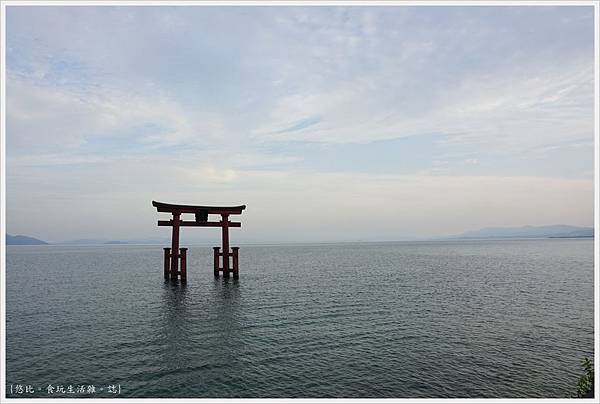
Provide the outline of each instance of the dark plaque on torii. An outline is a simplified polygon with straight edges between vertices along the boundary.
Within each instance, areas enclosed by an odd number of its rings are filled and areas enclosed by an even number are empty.
[[[229,240],[229,227],[241,227],[241,222],[229,222],[229,215],[240,215],[246,207],[245,205],[237,206],[215,206],[181,205],[152,201],[152,205],[157,208],[157,212],[167,212],[172,214],[172,220],[158,220],[158,226],[172,226],[172,239],[171,248],[164,248],[164,279],[177,279],[179,274],[182,281],[186,282],[187,258],[187,248],[179,248],[179,230],[180,226],[191,227],[222,227],[222,253],[219,247],[213,247],[214,253],[214,275],[218,278],[220,270],[227,279],[230,272],[233,272],[233,278],[239,278],[238,251],[240,247],[232,247],[230,253]],[[221,221],[209,221],[208,217],[212,214],[221,215]],[[194,220],[181,220],[181,214],[194,214]],[[229,257],[234,259],[231,267]],[[181,267],[179,264],[181,259]]]

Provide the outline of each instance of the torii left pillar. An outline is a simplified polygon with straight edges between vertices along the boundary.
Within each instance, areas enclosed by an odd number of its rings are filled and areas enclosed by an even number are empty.
[[[164,279],[177,279],[179,276],[184,283],[187,279],[187,248],[179,248],[179,236],[181,220],[181,212],[175,211],[173,213],[172,226],[172,239],[171,248],[164,248]]]

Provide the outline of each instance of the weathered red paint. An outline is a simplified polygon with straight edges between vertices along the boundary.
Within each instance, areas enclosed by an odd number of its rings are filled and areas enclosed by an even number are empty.
[[[179,260],[179,223],[180,213],[176,211],[173,214],[172,239],[171,254],[171,279],[177,279],[178,268]]]
[[[168,280],[170,275],[170,248],[166,247],[167,248],[163,248],[164,252],[164,276],[165,280]]]
[[[221,214],[222,219],[221,224],[222,222],[222,245],[223,253],[222,251],[223,271],[223,276],[228,279],[229,276],[230,269],[229,250],[229,229],[228,225],[229,221],[228,218],[229,214]]]
[[[214,275],[215,277],[219,277],[219,263],[220,251],[220,247],[213,247],[214,255]]]
[[[188,248],[180,248],[181,265],[181,269],[180,273],[181,279],[184,283],[187,279],[187,252]]]
[[[233,263],[233,278],[238,278],[239,276],[239,261],[238,257],[239,247],[232,247]]]

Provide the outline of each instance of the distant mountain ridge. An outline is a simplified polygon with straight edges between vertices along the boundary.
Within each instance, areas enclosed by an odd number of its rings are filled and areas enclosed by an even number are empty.
[[[39,239],[27,236],[19,235],[12,235],[6,234],[6,245],[45,245],[50,244]]]
[[[449,237],[455,239],[492,238],[558,238],[563,237],[567,238],[574,237],[594,237],[594,228],[590,227],[581,227],[566,225],[549,225],[545,226],[533,226],[511,227],[494,227],[465,232],[461,234]]]
[[[54,243],[61,245],[95,245],[114,244],[112,245],[121,244],[130,244],[126,241],[117,240],[97,239],[79,239],[75,240],[71,240]]]

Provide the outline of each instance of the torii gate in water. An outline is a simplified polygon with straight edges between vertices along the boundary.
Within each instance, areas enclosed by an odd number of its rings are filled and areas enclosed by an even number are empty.
[[[214,276],[218,277],[221,270],[225,278],[229,278],[229,273],[233,271],[233,278],[239,278],[238,251],[240,247],[232,247],[230,253],[229,240],[229,227],[241,227],[241,222],[229,222],[229,215],[240,215],[247,205],[233,206],[217,206],[179,205],[152,201],[152,205],[157,208],[157,212],[167,212],[172,214],[172,220],[158,220],[158,226],[172,226],[172,234],[171,248],[164,248],[164,279],[177,279],[179,275],[183,283],[187,280],[187,248],[179,248],[179,230],[180,226],[189,227],[222,227],[222,253],[219,247],[213,247],[214,255]],[[181,214],[195,214],[195,220],[181,220]],[[210,214],[221,215],[221,221],[207,221]],[[234,259],[230,267],[230,257]],[[223,258],[221,267],[219,257]]]

